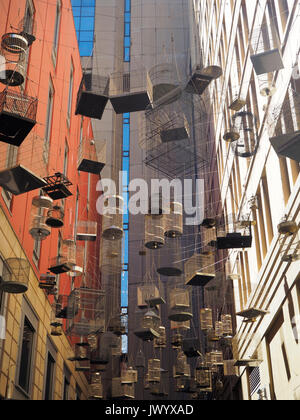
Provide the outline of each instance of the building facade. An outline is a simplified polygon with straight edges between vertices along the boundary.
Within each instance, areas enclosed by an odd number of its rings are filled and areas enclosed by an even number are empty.
[[[70,321],[64,315],[54,322],[53,313],[57,313],[58,306],[65,307],[66,301],[73,291],[83,286],[96,290],[100,288],[99,260],[99,247],[100,219],[96,209],[98,174],[94,174],[80,166],[86,158],[96,162],[95,140],[90,118],[75,115],[77,95],[82,77],[82,69],[70,1],[44,2],[30,0],[18,2],[17,8],[14,1],[6,0],[1,3],[1,112],[1,294],[0,385],[1,398],[11,399],[54,400],[68,400],[85,399],[89,397],[89,378],[70,360],[74,355],[74,345],[81,339],[74,336]],[[69,261],[68,269],[61,270],[62,265]],[[31,113],[28,105],[33,103],[35,112]],[[23,133],[23,138],[17,143],[18,136]]]
[[[298,356],[299,336],[299,238],[298,234],[299,218],[299,155],[287,152],[289,133],[297,133],[299,129],[299,80],[298,73],[299,49],[298,40],[299,36],[298,3],[294,1],[270,1],[260,2],[238,1],[224,2],[194,2],[199,24],[200,40],[205,62],[212,60],[223,68],[223,78],[219,79],[211,92],[216,137],[217,171],[221,188],[221,197],[226,226],[245,220],[251,220],[253,241],[252,248],[229,252],[227,272],[228,281],[233,281],[237,324],[237,332],[234,348],[234,358],[239,361],[239,372],[244,400],[299,400],[299,360]],[[263,68],[256,61],[269,54],[272,66]],[[279,149],[277,142],[278,138],[286,139]],[[285,231],[285,223],[294,227]]]

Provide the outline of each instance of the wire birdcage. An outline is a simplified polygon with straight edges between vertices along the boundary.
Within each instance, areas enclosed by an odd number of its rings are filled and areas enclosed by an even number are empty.
[[[85,69],[79,88],[77,95],[77,99],[76,108],[75,114],[84,116],[96,119],[101,120],[105,109],[109,99],[109,77],[101,74],[96,74],[94,70],[89,69]]]
[[[200,309],[200,327],[202,331],[208,331],[212,329],[213,327],[213,313],[212,309],[208,308],[204,308]]]
[[[150,278],[145,279],[143,285],[137,287],[137,306],[142,309],[149,307],[155,307],[161,305],[165,303],[164,295],[161,283],[159,279],[153,279],[150,275]]]
[[[30,225],[29,234],[36,240],[41,241],[47,238],[51,233],[51,226],[47,222],[47,216],[48,212],[53,206],[53,202],[50,197],[42,196],[37,196],[32,199],[32,204]]]
[[[161,379],[161,360],[159,359],[149,359],[148,362],[148,379],[149,383],[160,383]]]
[[[78,171],[83,172],[99,175],[104,167],[105,163],[99,161],[97,155],[97,151],[95,145],[95,141],[92,139],[84,138],[80,144],[78,156],[78,168],[77,166]]]
[[[159,250],[158,253],[157,271],[161,276],[170,277],[178,277],[182,275],[184,271],[184,264],[183,259],[181,253],[181,245],[180,238],[175,239],[167,239],[166,242],[165,247]]]
[[[152,83],[153,89],[153,101],[156,103],[160,101],[168,102],[169,103],[177,100],[180,96],[182,92],[178,74],[177,69],[175,63],[171,63],[165,62],[166,63],[161,63],[154,66],[149,70],[149,76]]]
[[[0,285],[0,290],[7,293],[14,294],[23,294],[27,292],[28,288],[30,272],[30,262],[22,258],[12,257],[5,260],[5,268],[2,275]]]
[[[91,377],[91,381],[89,387],[89,399],[97,399],[95,400],[103,399],[103,389],[101,372],[94,372]]]
[[[121,378],[112,378],[112,398],[114,399],[127,400],[131,400],[135,398],[135,388],[134,384],[122,384],[121,382]]]
[[[165,222],[166,220],[164,215],[153,215],[147,214],[149,215],[145,215],[145,247],[151,250],[156,250],[162,248],[165,244],[165,234],[164,236],[165,228]]]
[[[242,224],[238,222],[234,221],[229,222],[224,225],[219,225],[217,228],[217,249],[236,249],[251,248],[252,244],[252,222],[250,221]]]
[[[153,97],[152,96],[153,87],[148,72],[143,68],[137,68],[132,66],[129,72],[117,72],[112,74],[110,78],[110,90],[109,88],[110,101],[114,109],[117,114],[130,113],[143,111],[152,106]]]
[[[130,368],[123,369],[121,373],[121,384],[134,384],[138,382],[138,371],[133,369],[133,367],[128,367]]]
[[[165,349],[167,346],[167,341],[166,328],[162,326],[160,326],[159,329],[159,337],[154,339],[154,348],[157,349]]]
[[[52,206],[52,207],[48,209],[46,220],[46,223],[49,227],[54,228],[62,228],[64,225],[64,210],[62,206],[57,204],[53,205]],[[50,197],[49,198],[51,201]]]
[[[147,310],[136,312],[135,316],[137,328],[134,332],[135,335],[142,340],[147,342],[152,341],[160,336],[159,328],[161,325],[161,320],[155,308],[152,308]]]
[[[168,371],[161,369],[160,372],[160,382],[152,382],[149,384],[150,388],[150,394],[156,397],[167,397],[169,394],[168,389],[169,391],[169,380]]]
[[[195,286],[200,286],[202,287],[206,286],[209,282],[215,278],[215,256],[212,254],[194,254],[191,258],[186,261],[185,265],[185,269],[186,285]]]
[[[0,83],[1,83],[7,86],[14,87],[20,86],[24,83],[26,75],[26,52],[17,54],[13,53],[9,50],[2,49],[0,50],[1,64],[0,79]]]
[[[87,336],[92,333],[104,332],[105,322],[105,295],[104,291],[85,288],[81,288],[79,289],[74,289],[70,296],[68,307],[68,311],[67,334],[70,336]]]
[[[173,348],[174,349],[178,349],[182,347],[183,341],[183,336],[185,332],[189,331],[191,327],[190,325],[190,321],[178,322],[172,321],[170,322],[171,336],[171,344]]]
[[[183,207],[182,203],[176,202],[171,202],[170,205],[170,214],[165,215],[165,236],[168,238],[175,239],[182,236],[183,234]]]
[[[124,231],[123,230],[123,222],[124,204],[124,200],[122,196],[109,196],[104,199],[104,206],[102,218],[102,237],[111,241],[122,239]]]
[[[190,290],[179,285],[173,284],[169,289],[169,297],[168,304],[169,314],[168,316],[169,320],[177,322],[183,322],[190,321],[193,317],[191,305]]]
[[[185,87],[186,92],[197,95],[202,95],[209,85],[215,80],[219,78],[223,75],[223,70],[218,66],[209,66],[204,68],[200,65],[196,65],[193,70],[188,82],[186,88]]]
[[[97,237],[97,233],[98,225],[96,221],[88,220],[79,220],[77,224],[76,240],[79,241],[88,241],[92,242],[96,241]]]
[[[101,241],[100,256],[100,269],[103,274],[109,274],[114,275],[121,274],[123,270],[122,255],[122,239],[112,241],[102,237]]]

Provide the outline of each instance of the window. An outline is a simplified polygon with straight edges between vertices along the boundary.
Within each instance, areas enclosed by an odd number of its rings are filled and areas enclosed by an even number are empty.
[[[69,149],[67,141],[65,143],[64,160],[63,173],[67,178],[68,166],[68,161]]]
[[[69,370],[68,370],[66,366],[64,366],[64,375],[63,392],[63,400],[69,400],[70,395],[69,394],[70,390],[71,374]]]
[[[58,47],[59,35],[60,24],[61,16],[61,2],[62,1],[58,0],[56,8],[56,14],[54,30],[54,37],[53,44],[52,57],[54,65],[56,65],[56,60]]]
[[[68,107],[67,115],[67,119],[68,127],[70,124],[70,120],[72,109],[73,90],[74,80],[74,67],[72,61],[71,64],[71,68],[70,75],[69,88]]]
[[[46,118],[45,135],[45,144],[46,142],[49,148],[49,145],[51,134],[52,121],[53,111],[53,107],[54,91],[53,84],[50,78],[48,97],[48,101]]]
[[[89,57],[92,55],[94,42],[95,8],[95,0],[72,0],[73,13],[74,17],[75,29],[76,29],[79,46],[80,55],[83,57]]]
[[[56,351],[48,337],[47,340],[47,349],[45,374],[44,393],[44,400],[52,400],[53,398],[53,394],[54,388],[53,390],[54,380],[55,371],[56,357]]]
[[[34,19],[34,7],[32,1],[33,0],[27,0],[25,12],[24,17],[24,23],[23,28],[24,32],[28,34],[33,35]],[[29,53],[30,49],[26,54],[24,68],[25,66],[25,74],[27,74],[28,63],[29,59]]]
[[[24,296],[22,304],[22,311],[21,326],[19,342],[19,350],[16,373],[15,388],[14,398],[22,400],[30,398],[32,386],[33,376],[35,371],[34,367],[35,359],[35,350],[37,337],[36,336],[36,332],[38,328],[38,318],[29,305],[25,297]]]

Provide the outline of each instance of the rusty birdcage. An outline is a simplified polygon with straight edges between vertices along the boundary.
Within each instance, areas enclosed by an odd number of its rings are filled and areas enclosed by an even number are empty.
[[[202,287],[206,286],[209,282],[215,278],[215,256],[212,254],[194,254],[191,258],[186,261],[185,265],[185,269],[186,285],[193,286],[202,286]]]
[[[110,80],[110,87],[109,91],[110,101],[114,109],[117,114],[130,113],[143,111],[152,106],[152,100],[153,102],[152,93],[153,87],[148,72],[143,68],[132,67],[129,72],[117,72],[112,74]]]
[[[105,109],[107,104],[109,100],[109,77],[105,75],[97,74],[91,69],[86,68],[84,72],[79,88],[77,95],[76,112],[75,110],[76,115],[81,115],[92,118],[96,119],[101,120]]]

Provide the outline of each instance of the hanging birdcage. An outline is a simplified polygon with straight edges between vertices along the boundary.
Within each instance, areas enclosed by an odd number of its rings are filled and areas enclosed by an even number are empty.
[[[108,331],[110,331],[114,333],[115,335],[120,336],[125,335],[127,332],[126,318],[124,314],[117,314],[113,316],[112,316],[110,320],[108,322]]]
[[[209,343],[215,343],[220,341],[220,337],[222,336],[222,324],[218,321],[216,321],[215,326],[216,327],[209,330],[208,329],[206,336],[208,344]],[[220,333],[221,331],[221,335]]]
[[[151,250],[156,250],[162,248],[165,244],[165,237],[164,233],[165,227],[165,222],[166,220],[164,215],[145,215],[145,247]]]
[[[227,224],[229,225],[225,226],[219,226],[217,229],[217,249],[236,249],[251,248],[252,244],[252,222],[247,222],[242,224],[235,222]]]
[[[168,371],[164,370],[165,369],[160,369],[160,382],[152,382],[149,384],[150,390],[150,394],[156,397],[166,397],[170,394],[168,393],[169,385],[169,380]]]
[[[201,346],[199,338],[186,338],[184,339],[183,340],[183,345],[182,347],[183,351],[188,358],[195,358],[200,356],[201,354]]]
[[[177,322],[171,321],[171,344],[174,349],[178,349],[182,347],[183,343],[183,333],[190,330],[190,321],[181,322]]]
[[[278,226],[278,233],[283,236],[287,237],[295,235],[299,231],[299,227],[297,223],[295,221],[291,220],[289,220],[288,216],[284,216],[284,217],[281,221]]]
[[[161,379],[161,360],[159,359],[149,359],[148,362],[148,380],[150,384],[153,383],[160,383]]]
[[[25,53],[28,49],[29,46],[28,41],[24,35],[17,33],[11,32],[3,35],[1,39],[1,48],[6,51],[13,54],[19,55]]]
[[[61,319],[67,319],[68,315],[70,315],[70,313],[68,311],[68,306],[70,302],[70,298],[69,295],[65,295],[59,294],[57,297],[55,304],[53,304],[53,309],[55,313],[55,317]]]
[[[52,209],[53,203],[52,199],[50,197],[42,196],[37,196],[32,199],[32,205],[30,227],[29,232],[32,237],[36,240],[41,241],[47,238],[51,233],[51,227],[47,223],[47,216],[49,209]]]
[[[122,240],[116,240],[112,241],[101,237],[100,258],[100,269],[103,274],[109,274],[114,275],[121,274],[123,270],[122,255]]]
[[[15,257],[13,258],[9,258],[5,260],[5,266],[6,268],[3,272],[0,283],[0,290],[7,293],[14,294],[22,294],[28,291],[28,287],[30,271],[30,264],[27,260],[20,258]]]
[[[111,359],[112,353],[112,349],[116,349],[119,344],[119,338],[111,332],[105,332],[101,334],[99,333],[96,334],[96,340],[94,336],[93,339],[93,348],[91,349],[90,360],[91,365],[96,366],[96,365],[103,366],[107,365]],[[90,333],[88,337],[91,337],[91,333]]]
[[[200,309],[200,327],[202,331],[207,331],[212,329],[213,327],[213,313],[212,309],[208,308],[204,308]]]
[[[156,306],[164,304],[165,302],[162,292],[154,283],[150,284],[146,283],[146,284],[137,287],[137,306],[142,309],[150,306],[151,307],[156,307]]]
[[[152,93],[153,87],[148,73],[142,68],[131,68],[129,72],[117,72],[112,74],[110,80],[110,87],[109,91],[110,101],[114,109],[117,114],[130,113],[143,111],[152,106],[152,100],[153,102]]]
[[[122,356],[123,352],[123,348],[122,337],[118,335],[119,336],[115,335],[116,339],[115,344],[112,348],[111,346],[111,355],[112,357],[116,357],[120,358]]]
[[[89,344],[86,342],[78,342],[80,343],[75,343],[74,348],[74,356],[68,358],[68,360],[74,362],[81,361],[85,361],[90,360],[90,351]]]
[[[72,184],[67,177],[63,174],[59,172],[58,172],[53,175],[48,177],[44,178],[47,184],[47,185],[43,187],[43,191],[49,195],[54,201],[67,198],[72,195],[71,191],[68,189]]]
[[[46,290],[47,293],[49,293],[53,291],[55,291],[56,281],[56,276],[55,276],[50,273],[46,273],[48,274],[42,274],[40,275],[39,284],[39,288],[43,290]]]
[[[165,215],[165,236],[168,238],[175,239],[182,236],[183,234],[183,206],[181,203],[177,202],[171,202],[170,205],[170,214]]]
[[[196,65],[193,70],[191,76],[185,89],[189,93],[198,95],[202,95],[209,85],[215,80],[221,77],[223,73],[222,69],[218,66],[209,66],[204,68],[200,65]]]
[[[91,139],[83,139],[80,145],[78,157],[78,168],[77,166],[78,171],[83,172],[99,175],[104,167],[105,163],[99,161],[97,155],[97,151],[95,145],[95,141]]]
[[[166,328],[162,326],[160,326],[159,329],[159,337],[154,339],[154,348],[159,349],[164,349],[167,347],[167,343]]]
[[[78,221],[77,226],[76,240],[79,241],[89,241],[93,242],[96,241],[97,237],[97,222],[95,221],[88,220],[86,221]]]
[[[210,361],[212,365],[219,366],[223,366],[224,362],[223,357],[223,353],[221,351],[213,350],[210,354]]]
[[[67,334],[70,336],[87,336],[92,333],[98,333],[103,332],[105,325],[105,295],[104,291],[85,288],[81,288],[79,289],[74,289],[71,294],[68,306],[68,311]]]
[[[186,375],[187,369],[186,371],[187,361],[187,356],[182,352],[184,351],[179,351],[177,355],[175,364],[173,367],[173,377],[176,378],[181,377]]]
[[[190,291],[187,289],[176,287],[174,284],[174,287],[170,289],[169,294],[169,313],[168,317],[170,321],[181,322],[190,321],[193,317],[190,300]]]
[[[185,271],[186,285],[191,286],[198,286],[205,287],[209,282],[215,278],[215,256],[210,254],[194,254],[190,259],[186,261],[185,266]]]
[[[36,124],[37,105],[38,103],[37,99],[18,92],[6,89],[0,93],[0,141],[19,147]]]
[[[222,321],[216,321],[215,323],[214,334],[215,332],[215,337],[219,339],[219,341],[224,334],[224,325]]]
[[[253,156],[257,153],[258,146],[257,127],[257,123],[256,118],[251,112],[245,111],[241,111],[233,115],[234,127],[239,133],[239,137],[232,145],[235,155],[242,158],[249,158]]]
[[[54,205],[48,210],[46,220],[46,225],[52,228],[60,228],[64,226],[64,210],[62,206],[58,205]]]
[[[221,315],[221,321],[223,325],[223,332],[224,336],[232,336],[233,334],[232,316],[233,315],[226,314],[225,315]]]
[[[77,99],[76,108],[75,114],[84,116],[96,119],[101,120],[105,109],[109,99],[109,77],[103,75],[97,74],[90,69],[85,69],[79,88],[77,95]]]
[[[122,239],[124,231],[123,230],[123,220],[124,204],[124,200],[122,196],[109,196],[104,199],[104,205],[102,219],[102,237],[112,241]]]
[[[63,318],[59,317],[57,312],[57,302],[55,301],[52,305],[50,324],[51,328],[51,335],[54,336],[61,336],[63,333]]]
[[[183,259],[181,255],[181,250],[180,239],[179,238],[175,239],[168,239],[164,248],[158,251],[159,256],[157,266],[158,264],[157,272],[161,275],[167,277],[178,277],[182,275],[184,270],[184,266]]]
[[[97,399],[95,400],[103,399],[103,388],[102,381],[101,372],[94,372],[91,377],[91,382],[89,386],[89,399]]]
[[[177,69],[175,63],[162,63],[157,65],[156,65],[149,70],[149,76],[151,80],[153,88],[153,102],[156,103],[163,101],[165,103],[170,103],[176,101],[180,97],[182,92],[179,80]]]
[[[146,311],[141,311],[136,313],[137,329],[133,332],[136,336],[144,341],[152,341],[156,338],[159,338],[159,329],[161,322],[160,317],[154,307]]]
[[[50,264],[49,271],[55,274],[61,274],[66,273],[71,271],[73,267],[76,263],[76,247],[74,241],[66,239],[62,241],[62,244],[59,253],[59,255],[55,257],[50,259]]]
[[[11,87],[15,87],[20,86],[24,83],[26,74],[26,52],[16,53],[6,49],[0,50],[1,64],[0,79],[0,83]]]
[[[14,146],[3,143],[0,140],[0,184],[5,190],[14,195],[18,195],[42,188],[47,184],[43,178],[47,173],[47,164],[43,157],[44,146],[45,144],[44,139],[38,136],[34,133],[30,133],[19,147]]]
[[[129,368],[122,371],[121,378],[121,384],[134,384],[138,382],[138,371],[133,369],[133,367],[129,367]]]
[[[212,387],[212,374],[210,368],[207,366],[203,357],[200,357],[197,363],[196,367],[195,374],[197,385],[199,388],[204,389],[208,389]]]
[[[235,365],[236,360],[224,360],[224,376],[226,377],[230,376],[234,376],[238,377],[239,375],[238,369]]]
[[[145,356],[142,350],[143,349],[139,349],[138,354],[137,352],[136,360],[135,364],[136,368],[145,368],[146,366],[146,361]]]
[[[250,57],[255,71],[257,75],[260,75],[273,72],[278,71],[284,68],[284,67],[281,49],[280,39],[277,28],[274,22],[271,21],[271,25],[269,25],[265,22],[260,26],[256,29],[253,30],[251,44],[252,49],[252,53]]]
[[[122,384],[121,382],[121,378],[112,378],[112,399],[121,400],[130,400],[135,399],[135,388],[134,384]]]

